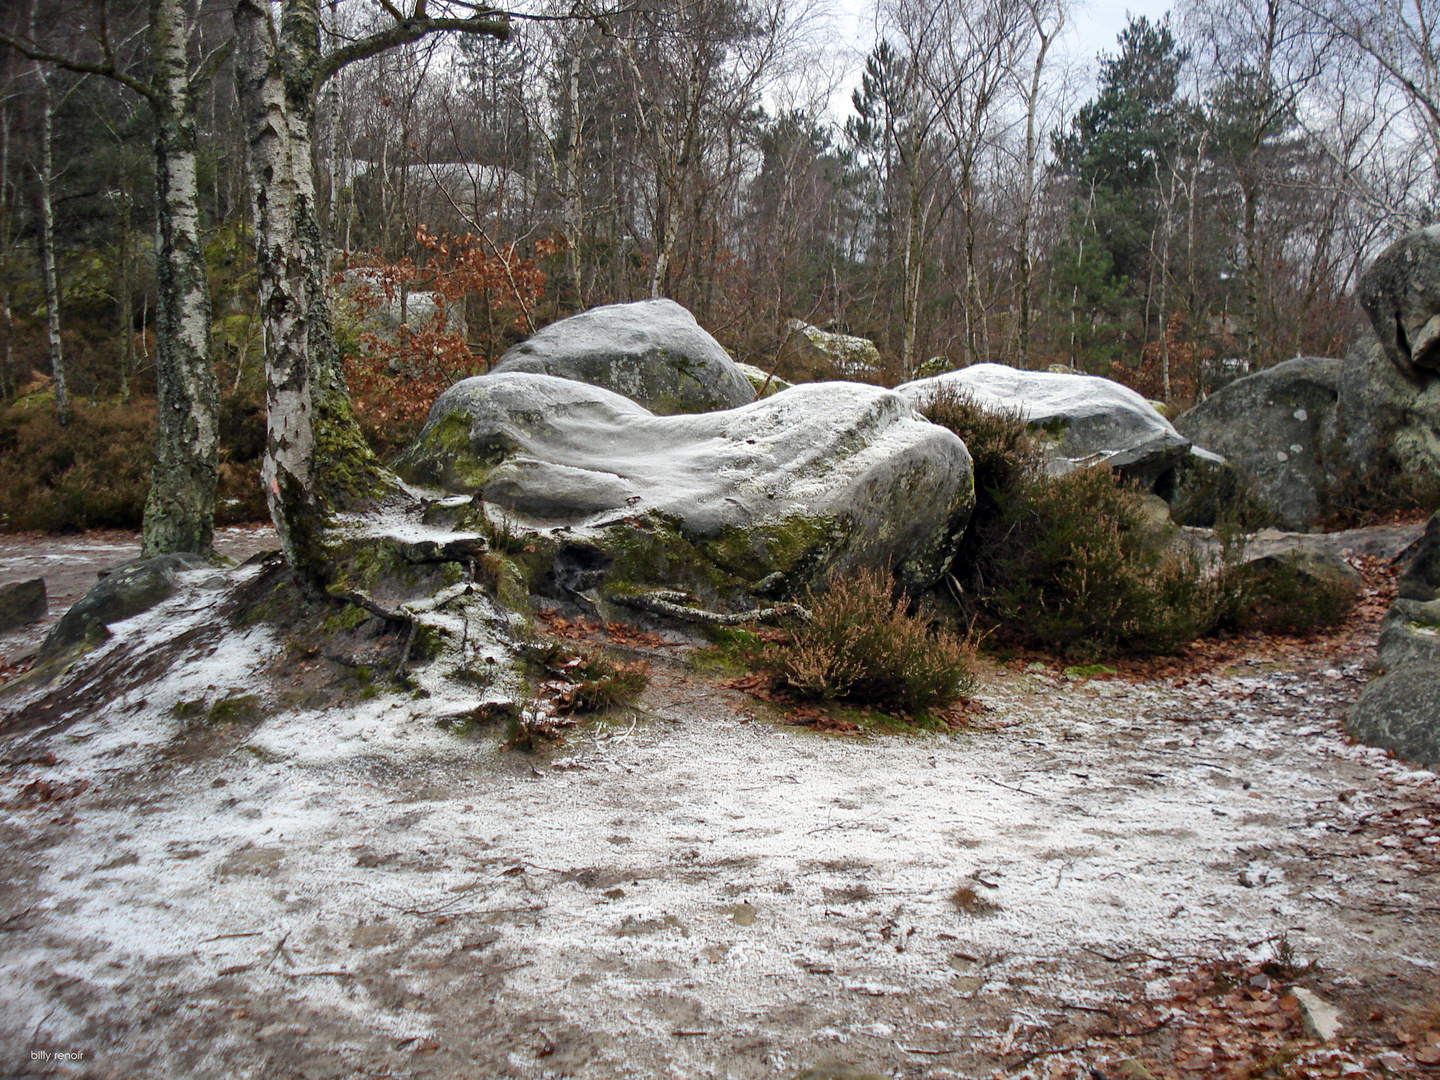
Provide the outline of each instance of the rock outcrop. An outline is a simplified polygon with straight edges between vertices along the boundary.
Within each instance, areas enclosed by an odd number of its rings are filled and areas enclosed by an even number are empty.
[[[507,351],[489,374],[523,373],[542,374],[591,384],[623,395],[660,415],[706,412],[732,408],[753,401],[756,395],[750,381],[725,350],[682,306],[666,298],[599,307],[553,323]]]
[[[1341,362],[1330,358],[1298,357],[1233,382],[1177,418],[1175,428],[1195,444],[1224,455],[1248,480],[1248,494],[1271,514],[1279,527],[1293,531],[1309,531],[1323,514],[1325,495],[1333,485],[1333,475],[1323,456],[1333,437]]]
[[[999,364],[985,363],[902,384],[895,391],[920,408],[944,388],[970,397],[982,408],[1019,414],[1045,439],[1054,472],[1062,472],[1087,465],[1106,464],[1152,488],[1160,477],[1186,461],[1191,443],[1142,396],[1119,383],[1094,376],[1022,370]]]
[[[1359,278],[1357,292],[1386,355],[1401,372],[1412,378],[1425,374],[1440,374],[1440,224],[1410,233],[1386,249]]]
[[[109,637],[109,626],[147,610],[169,598],[177,589],[177,574],[184,571],[210,569],[210,564],[200,555],[180,553],[132,561],[108,571],[94,587],[65,613],[42,642],[38,656],[44,662],[77,645],[102,641]]]
[[[1343,395],[1339,426],[1356,445],[1352,461],[1361,482],[1368,480],[1378,464],[1440,479],[1440,225],[1407,235],[1382,253],[1360,278],[1358,292],[1375,332],[1375,340],[1357,346],[1347,358],[1347,382],[1357,388]],[[1438,511],[1431,519],[1400,579],[1399,598],[1386,616],[1376,661],[1385,674],[1368,684],[1347,718],[1347,728],[1356,739],[1386,748],[1411,761],[1440,770],[1440,515]],[[1390,461],[1376,461],[1383,452]]]
[[[1367,483],[1398,470],[1406,474],[1440,476],[1440,375],[1407,375],[1390,360],[1377,338],[1367,333],[1351,345],[1341,366],[1336,417],[1339,448],[1349,483]]]
[[[903,397],[885,389],[852,383],[805,384],[735,410],[659,417],[633,401],[604,389],[547,375],[509,372],[464,380],[440,395],[420,436],[396,466],[412,482],[478,498],[504,512],[517,528],[538,531],[560,545],[553,574],[570,592],[631,586],[685,587],[711,599],[734,600],[747,592],[791,596],[823,581],[830,571],[860,566],[891,566],[902,583],[918,590],[943,574],[974,499],[970,457],[957,436],[920,418]]]

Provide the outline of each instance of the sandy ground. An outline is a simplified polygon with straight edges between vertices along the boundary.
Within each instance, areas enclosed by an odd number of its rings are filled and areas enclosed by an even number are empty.
[[[533,759],[502,748],[500,733],[444,731],[445,703],[390,694],[285,695],[305,675],[303,656],[263,628],[223,634],[203,573],[155,612],[119,625],[89,670],[105,673],[103,701],[15,694],[0,704],[0,1075],[127,1077],[791,1077],[822,1062],[845,1062],[887,1077],[1117,1076],[1130,1053],[1183,1064],[1184,981],[1214,958],[1285,961],[1286,980],[1337,1005],[1358,1075],[1426,1072],[1410,1056],[1379,1053],[1402,1014],[1435,998],[1440,976],[1440,778],[1348,741],[1340,721],[1363,681],[1373,640],[1352,639],[1301,661],[1261,656],[1198,676],[1137,682],[1069,678],[1054,668],[983,671],[976,726],[946,735],[836,737],[786,725],[782,715],[695,670],[687,648],[645,649],[657,673],[637,708],[572,732],[564,745]],[[252,698],[273,715],[260,722],[204,723],[196,712]]]

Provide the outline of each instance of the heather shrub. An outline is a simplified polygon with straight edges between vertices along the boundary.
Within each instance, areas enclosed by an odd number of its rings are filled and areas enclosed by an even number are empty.
[[[934,630],[928,620],[910,613],[910,604],[886,573],[863,569],[852,576],[832,576],[823,595],[811,597],[812,618],[790,634],[787,641],[770,645],[761,652],[760,661],[774,673],[778,684],[801,698],[836,700],[912,713],[945,706],[972,688],[971,661],[974,653],[968,644],[952,634]]]
[[[1354,610],[1359,593],[1355,582],[1310,564],[1303,556],[1275,556],[1227,569],[1220,584],[1226,601],[1218,618],[1223,625],[1241,630],[1304,636],[1341,624]]]
[[[973,462],[975,501],[970,520],[958,543],[952,573],[970,593],[983,595],[992,576],[989,565],[993,554],[1003,543],[1009,524],[1006,511],[1016,493],[1041,473],[1044,456],[1034,436],[1018,411],[984,409],[968,394],[943,386],[920,409],[927,419],[956,433],[965,443]]]
[[[990,557],[994,581],[984,601],[998,623],[998,635],[1018,643],[1040,645],[1087,659],[1118,652],[1165,653],[1212,630],[1219,619],[1223,586],[1206,559],[1193,550],[1173,548],[1146,520],[1141,494],[1102,466],[1052,478],[1036,475],[1025,481],[1004,513],[1007,543]]]

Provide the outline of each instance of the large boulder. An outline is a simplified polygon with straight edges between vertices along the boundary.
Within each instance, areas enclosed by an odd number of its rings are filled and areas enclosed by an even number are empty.
[[[984,409],[1016,413],[1045,438],[1053,471],[1062,472],[1087,465],[1105,464],[1151,487],[1163,475],[1187,460],[1191,443],[1141,395],[1118,383],[1098,377],[1069,373],[1027,371],[999,364],[983,363],[902,384],[895,391],[920,408],[944,389],[968,396]]]
[[[1347,482],[1365,484],[1396,472],[1440,479],[1440,373],[1418,369],[1409,374],[1396,366],[1375,336],[1365,333],[1351,345],[1341,367],[1337,407],[1337,431],[1344,460],[1350,474]]]
[[[1384,352],[1397,369],[1411,378],[1440,373],[1440,225],[1432,225],[1424,229],[1410,233],[1386,249],[1360,277],[1357,289],[1358,296],[1373,324]]]
[[[1233,382],[1177,418],[1175,428],[1196,444],[1224,455],[1249,480],[1249,495],[1271,514],[1279,527],[1293,531],[1309,531],[1323,514],[1325,496],[1335,483],[1324,454],[1333,439],[1341,362],[1331,358],[1297,357]]]
[[[1440,664],[1416,659],[1368,683],[1346,719],[1346,728],[1356,740],[1387,749],[1407,760],[1429,768],[1440,770]]]
[[[860,566],[890,566],[907,586],[919,589],[936,582],[946,569],[974,498],[970,458],[959,438],[919,417],[902,397],[882,388],[850,383],[804,384],[738,409],[704,414],[659,416],[617,393],[552,376],[511,372],[463,380],[441,395],[416,443],[401,456],[396,469],[412,482],[474,497],[503,510],[512,524],[564,542],[555,575],[588,588],[599,583],[684,586],[711,598],[733,599],[751,588],[769,595],[795,594],[834,571]]]
[[[513,373],[543,374],[590,384],[621,394],[660,415],[695,413],[733,408],[754,401],[755,392],[747,378],[721,345],[698,324],[691,313],[672,300],[658,299],[602,306],[556,322],[509,349],[492,369],[490,375]]]

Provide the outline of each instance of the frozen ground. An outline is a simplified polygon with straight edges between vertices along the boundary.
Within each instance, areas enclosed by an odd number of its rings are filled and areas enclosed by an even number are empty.
[[[223,635],[201,573],[159,610],[120,626],[89,669],[108,700],[12,694],[0,733],[0,1074],[115,1077],[790,1077],[821,1061],[844,1061],[892,1077],[970,1077],[1110,1066],[1101,1049],[1028,1062],[1031,1049],[1079,1044],[1167,996],[1195,963],[1217,956],[1314,960],[1298,982],[1342,1007],[1348,1031],[1435,995],[1440,979],[1440,781],[1350,742],[1339,725],[1374,641],[1340,641],[1306,662],[1259,657],[1201,675],[1141,682],[1071,679],[1053,670],[985,670],[977,727],[952,735],[840,738],[785,725],[769,707],[695,674],[682,649],[652,650],[657,675],[636,711],[575,731],[553,755],[533,759],[501,749],[497,732],[462,738],[436,725],[445,703],[385,695],[281,705],[307,663],[266,629]],[[220,701],[276,714],[260,723],[201,723],[194,714]]]

